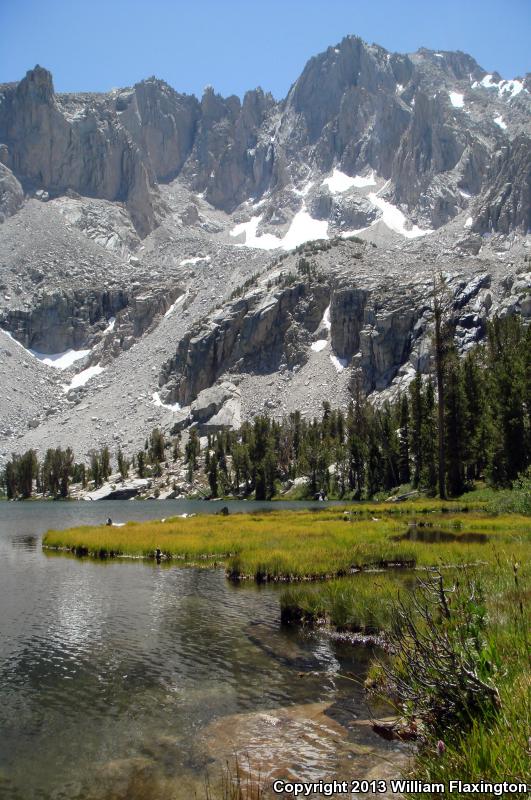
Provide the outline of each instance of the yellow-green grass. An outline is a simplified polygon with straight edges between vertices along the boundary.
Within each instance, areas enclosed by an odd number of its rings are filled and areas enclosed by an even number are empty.
[[[445,750],[444,755],[437,755],[437,741],[432,741],[418,753],[412,777],[426,781],[446,782],[458,778],[467,782],[477,782],[482,779],[494,782],[512,781],[519,782],[529,781],[531,706],[531,667],[530,634],[531,566],[529,559],[514,569],[514,562],[509,550],[500,557],[495,565],[481,571],[480,581],[484,591],[487,611],[486,637],[493,670],[493,678],[499,690],[501,707],[494,719],[478,717],[468,730],[451,730],[444,738]],[[463,800],[470,795],[458,792],[454,796]],[[529,796],[526,791],[511,796],[520,798]],[[432,797],[421,793],[410,797]]]
[[[353,631],[368,634],[377,634],[389,629],[399,595],[407,602],[408,590],[414,586],[417,573],[392,570],[385,571],[364,571],[353,576],[315,583],[303,583],[291,584],[283,590],[280,598],[282,622],[290,624],[326,625],[341,631]]]
[[[234,577],[250,577],[267,580],[324,578],[345,575],[358,568],[391,565],[418,566],[457,565],[465,563],[494,563],[500,550],[509,546],[517,559],[522,560],[527,556],[530,537],[530,517],[515,515],[492,515],[476,511],[458,511],[459,506],[446,505],[441,514],[441,502],[404,505],[367,505],[350,507],[329,507],[318,512],[285,510],[224,516],[202,515],[185,519],[177,518],[164,521],[132,522],[120,528],[103,526],[74,528],[62,531],[49,531],[42,542],[46,548],[62,548],[89,555],[122,555],[152,557],[157,547],[165,555],[186,564],[207,564],[223,562]],[[431,543],[398,539],[412,529],[418,532],[437,530],[451,532],[455,538],[451,541]],[[487,534],[487,542],[467,541],[470,533]]]

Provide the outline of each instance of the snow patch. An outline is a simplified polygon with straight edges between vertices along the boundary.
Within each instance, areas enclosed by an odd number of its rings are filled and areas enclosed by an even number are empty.
[[[491,79],[493,78],[492,74],[488,74],[484,76],[484,77],[479,84],[485,88],[497,88],[498,84]]]
[[[449,95],[452,106],[456,108],[462,108],[464,105],[464,95],[456,92],[450,92]]]
[[[28,352],[44,364],[62,370],[66,370],[77,361],[87,356],[91,351],[90,349],[80,350],[69,349],[60,353],[50,354],[41,353],[32,349],[28,349]]]
[[[406,227],[407,220],[404,214],[396,207],[373,192],[368,195],[370,202],[382,211],[382,220],[390,229],[400,234],[406,238],[417,238],[432,233],[432,229],[421,229],[414,224],[409,230]]]
[[[113,331],[115,327],[116,319],[116,317],[111,317],[108,322],[108,324],[104,332],[104,333],[108,333]]]
[[[313,185],[313,181],[308,181],[303,187],[302,189],[293,189],[294,195],[295,193],[297,196],[306,197],[310,190]]]
[[[236,246],[244,246],[267,250],[277,249],[290,250],[306,242],[318,239],[328,239],[328,222],[313,219],[304,206],[293,218],[289,229],[282,239],[268,233],[257,237],[257,229],[262,216],[254,216],[247,222],[236,225],[230,232],[231,236],[245,235],[245,243]]]
[[[205,256],[203,257],[199,256],[196,257],[185,259],[180,262],[180,266],[194,265],[202,262],[207,263],[211,261],[211,256]]]
[[[177,299],[167,310],[164,315],[164,319],[170,316],[178,305],[183,302],[186,296],[186,293],[181,295]]]
[[[328,239],[328,221],[314,220],[304,206],[293,218],[289,229],[282,241],[282,249],[286,250],[290,250],[306,242],[319,239]]]
[[[494,118],[495,125],[496,123],[501,129],[505,130],[507,129],[507,125],[504,120],[502,116],[503,115],[500,115]]]
[[[460,195],[464,198],[466,199],[470,199],[472,195],[469,193],[463,190],[459,190]]]
[[[169,404],[164,404],[160,398],[159,392],[154,392],[152,396],[152,401],[155,406],[164,408],[173,411],[178,411],[181,407],[179,403]]]
[[[24,347],[9,331],[2,329],[5,334],[17,345],[30,355],[48,366],[64,370],[71,366],[75,361],[83,358],[91,352],[91,350],[75,350],[71,349],[60,353],[50,354],[46,354]]]
[[[321,326],[324,326],[329,332],[331,329],[330,309],[330,305],[325,309],[321,323]]]
[[[320,352],[321,351],[326,347],[328,343],[328,339],[322,339],[316,341],[311,344],[311,349],[316,352]]]
[[[247,222],[237,224],[230,232],[230,236],[234,237],[242,235],[245,235],[245,240],[243,244],[239,245],[248,247],[266,250],[281,248],[282,240],[269,233],[257,236],[257,229],[263,215],[259,215],[253,217]]]
[[[347,175],[335,167],[331,176],[323,180],[322,185],[326,185],[333,194],[342,193],[354,187],[361,188],[377,185],[373,171],[366,177],[358,175],[353,177]]]
[[[465,228],[469,228],[471,227],[473,223],[473,219],[472,217],[468,217],[465,222],[464,225]]]
[[[347,359],[337,357],[335,354],[330,354],[330,359],[335,368],[338,373],[342,372],[347,366]]]
[[[63,385],[64,392],[67,392],[85,385],[90,380],[97,375],[102,373],[105,369],[98,364],[87,368],[73,377],[69,385]]]
[[[516,79],[512,80],[503,80],[498,83],[493,80],[492,74],[487,74],[478,85],[477,81],[472,84],[472,88],[476,88],[479,86],[489,89],[496,89],[500,98],[509,95],[510,100],[519,94],[525,89],[522,81]]]
[[[509,93],[511,99],[519,94],[524,88],[523,82],[518,80],[511,80],[507,81],[501,81],[498,92],[500,96]]]

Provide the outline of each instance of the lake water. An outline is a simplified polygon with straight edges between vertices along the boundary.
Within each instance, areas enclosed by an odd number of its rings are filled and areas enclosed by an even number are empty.
[[[216,511],[220,506],[191,501],[116,502],[48,502],[0,503],[0,797],[4,800],[185,800],[204,797],[202,783],[207,772],[215,784],[222,764],[244,748],[252,765],[261,763],[264,776],[282,773],[319,779],[355,763],[357,769],[339,778],[359,777],[382,759],[387,763],[396,751],[360,723],[369,716],[358,680],[364,679],[370,653],[365,649],[336,644],[326,637],[281,628],[277,587],[235,586],[226,580],[222,570],[198,570],[123,560],[99,562],[41,551],[41,536],[47,529],[87,523],[158,518],[191,511]],[[252,510],[261,504],[227,504],[233,510]]]

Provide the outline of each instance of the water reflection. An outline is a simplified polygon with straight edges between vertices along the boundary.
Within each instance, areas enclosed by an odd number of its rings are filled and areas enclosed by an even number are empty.
[[[365,712],[362,694],[340,677],[349,671],[364,676],[366,655],[353,660],[353,650],[321,638],[280,629],[277,588],[236,587],[226,581],[222,570],[187,569],[141,562],[106,562],[43,556],[39,536],[48,528],[97,521],[108,513],[103,504],[1,504],[0,508],[0,796],[4,800],[167,800],[188,800],[201,786],[205,767],[231,756],[228,731],[257,729],[255,714],[274,714],[280,709],[323,702],[336,719],[351,720]],[[153,505],[114,503],[112,509],[113,519],[136,513],[139,519],[153,517]],[[286,727],[303,724],[288,715]],[[160,504],[156,513],[170,515]]]

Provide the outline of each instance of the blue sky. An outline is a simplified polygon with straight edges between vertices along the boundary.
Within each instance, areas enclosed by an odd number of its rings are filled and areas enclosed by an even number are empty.
[[[530,70],[531,0],[327,0],[82,0],[0,0],[0,82],[19,80],[36,62],[52,70],[56,91],[103,91],[130,84],[154,74],[181,91],[199,94],[208,83],[223,95],[239,94],[258,85],[282,98],[309,58],[350,33],[398,52],[410,52],[424,46],[434,49],[460,49],[470,53],[486,70],[498,70],[504,78],[513,77]]]

